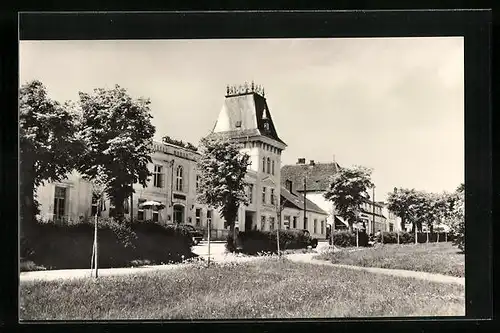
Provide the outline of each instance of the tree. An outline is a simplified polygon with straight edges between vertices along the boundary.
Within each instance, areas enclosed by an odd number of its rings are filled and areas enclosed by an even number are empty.
[[[352,231],[353,225],[358,217],[360,206],[363,203],[369,198],[368,189],[373,187],[373,183],[371,181],[371,176],[372,170],[361,166],[355,166],[352,168],[341,168],[330,180],[330,184],[329,188],[324,195],[325,198],[333,202],[337,210],[339,215],[347,219],[349,226],[349,230]]]
[[[200,180],[198,198],[200,202],[219,210],[221,218],[224,218],[234,235],[234,227],[238,209],[241,204],[248,205],[248,200],[245,189],[248,184],[244,180],[249,162],[249,155],[240,152],[238,145],[222,135],[213,133],[201,140],[200,145],[201,156],[198,162],[198,169],[200,172]]]
[[[68,173],[75,167],[82,148],[82,144],[78,135],[78,115],[68,102],[64,106],[47,96],[46,88],[38,79],[27,83],[21,87],[19,104],[20,110],[19,120],[20,126],[20,193],[21,223],[25,226],[29,223],[35,221],[35,216],[38,212],[38,204],[35,198],[36,187],[47,181],[59,181],[67,177]]]
[[[151,118],[149,106],[150,101],[144,98],[134,99],[128,95],[126,90],[117,85],[112,89],[96,89],[90,94],[80,92],[80,106],[82,110],[82,137],[85,143],[85,150],[78,168],[85,178],[92,180],[99,179],[104,185],[106,193],[115,209],[115,216],[118,221],[122,221],[124,217],[124,201],[134,192],[133,184],[138,183],[145,187],[151,173],[148,169],[148,163],[151,163],[152,141],[156,128],[151,124]]]
[[[408,222],[415,224],[416,204],[418,203],[419,195],[415,189],[398,188],[394,188],[393,192],[388,193],[388,209],[394,213],[401,218],[401,229],[404,230],[405,228],[405,224]]]
[[[451,211],[450,215],[452,218],[451,229],[455,235],[454,244],[458,246],[460,250],[465,251],[465,188],[464,184],[461,184],[454,193],[453,198],[449,200],[452,202],[451,207]]]

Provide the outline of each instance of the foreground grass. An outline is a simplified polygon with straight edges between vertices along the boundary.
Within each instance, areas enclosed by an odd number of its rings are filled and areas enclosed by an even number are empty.
[[[285,260],[264,259],[257,262],[242,264],[218,265],[208,268],[195,265],[166,272],[157,272],[150,275],[103,277],[97,280],[90,279],[36,282],[20,282],[20,320],[161,319],[219,319],[242,318],[300,318],[323,317],[398,316],[465,315],[464,286],[433,283],[412,279],[388,276],[331,267],[296,263]]]
[[[333,263],[359,266],[409,270],[418,271],[448,275],[459,277],[465,277],[465,257],[463,253],[460,253],[459,249],[450,243],[441,243],[415,244],[405,244],[401,245],[393,244],[385,244],[379,245],[373,248],[364,248],[353,251],[341,251],[333,253],[326,253],[316,256],[315,259],[327,260]]]

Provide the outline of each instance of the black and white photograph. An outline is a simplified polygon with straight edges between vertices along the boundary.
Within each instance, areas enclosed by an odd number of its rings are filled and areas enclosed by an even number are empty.
[[[73,320],[169,320],[423,317],[465,316],[465,274],[464,37],[441,37],[159,39],[20,40],[19,45],[19,128],[20,254],[19,317],[20,321]]]

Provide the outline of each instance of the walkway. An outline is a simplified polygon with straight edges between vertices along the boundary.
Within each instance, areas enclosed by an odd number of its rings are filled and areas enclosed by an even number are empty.
[[[366,271],[372,273],[413,278],[442,283],[453,283],[465,285],[465,278],[456,277],[444,275],[404,270],[353,266],[337,264],[322,260],[313,259],[313,257],[323,250],[328,248],[328,244],[319,243],[316,253],[301,253],[287,254],[286,258],[292,261],[320,265]],[[26,281],[42,280],[47,281],[61,279],[86,278],[90,278],[90,269],[73,269],[69,270],[56,270],[25,272],[20,273],[20,281]],[[99,276],[114,276],[138,274],[146,274],[158,271],[165,271],[182,267],[186,264],[170,264],[168,265],[156,265],[131,268],[119,268],[99,269]],[[245,256],[224,253],[224,244],[212,244],[210,254],[211,260],[218,262],[246,262],[260,259],[263,257]],[[205,243],[193,248],[194,252],[205,259],[208,257],[208,248]]]
[[[446,275],[423,272],[397,269],[391,269],[372,267],[366,267],[336,264],[323,260],[313,259],[314,253],[309,253],[305,254],[293,254],[287,255],[287,258],[292,261],[297,262],[329,266],[371,272],[371,273],[413,278],[440,283],[453,283],[463,285],[465,285],[465,278],[455,277]]]

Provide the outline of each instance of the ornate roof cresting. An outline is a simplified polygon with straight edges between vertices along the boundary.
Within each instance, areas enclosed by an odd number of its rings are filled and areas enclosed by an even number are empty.
[[[227,85],[226,88],[226,96],[232,96],[244,94],[249,93],[256,93],[262,96],[263,97],[265,97],[265,93],[264,88],[262,85],[256,85],[252,79],[250,86],[247,81],[244,84],[240,85]]]

